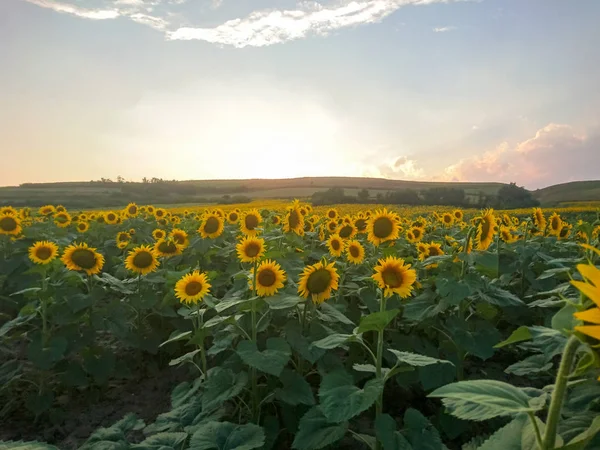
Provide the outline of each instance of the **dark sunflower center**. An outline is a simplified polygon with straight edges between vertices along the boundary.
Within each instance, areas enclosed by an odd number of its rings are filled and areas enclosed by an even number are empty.
[[[258,255],[260,251],[260,247],[257,243],[251,242],[245,247],[245,252],[247,256],[252,258],[257,256]]]
[[[133,214],[132,215],[136,213],[137,211],[137,207],[133,206],[130,206],[128,209],[129,214]]]
[[[448,215],[449,216],[444,216],[444,220],[446,223],[450,223],[452,221],[452,217]]]
[[[41,247],[36,250],[36,257],[42,260],[46,260],[50,258],[52,254],[52,250],[50,248],[46,247]]]
[[[298,211],[296,210],[292,210],[289,215],[289,224],[290,228],[295,229],[299,226],[300,221]]]
[[[382,273],[382,277],[385,285],[394,288],[396,288],[402,285],[403,278],[402,277],[402,273],[393,268],[386,268]]]
[[[165,254],[172,254],[177,252],[177,247],[175,243],[171,241],[164,241],[159,244],[158,249],[161,252]]]
[[[258,218],[253,214],[248,214],[244,219],[245,225],[248,230],[254,230],[258,225]]]
[[[357,246],[354,245],[349,247],[349,252],[351,256],[355,258],[359,257],[360,253],[360,252]]]
[[[566,237],[568,234],[568,230],[569,232],[568,226],[567,228],[566,226],[562,228],[560,232],[560,236],[562,237]]]
[[[122,241],[126,241],[128,240],[128,236],[127,235],[123,233],[124,234],[119,234],[118,240],[122,242]]]
[[[173,235],[173,239],[179,244],[184,244],[185,242],[185,237],[181,234],[177,233]]]
[[[17,227],[18,226],[17,221],[13,218],[9,216],[1,218],[0,221],[0,227],[3,231],[10,232],[14,231]]]
[[[389,237],[392,233],[394,225],[390,219],[386,217],[380,217],[374,221],[373,226],[373,233],[377,238],[382,239]]]
[[[455,218],[460,219],[461,217],[461,213],[459,212],[455,212],[454,214]]]
[[[340,241],[336,240],[333,240],[331,243],[331,247],[336,251],[338,251],[341,247],[341,245]]]
[[[55,220],[60,223],[66,223],[68,219],[67,218],[64,214],[60,214],[55,217]]]
[[[185,287],[185,291],[188,296],[194,296],[201,292],[202,288],[203,287],[201,283],[197,281],[192,281],[188,283],[187,283]]]
[[[441,254],[441,250],[436,247],[432,247],[434,246],[430,247],[429,248],[429,256],[440,256]]]
[[[73,263],[82,268],[88,270],[93,268],[96,264],[96,257],[93,251],[86,249],[77,249],[71,254],[71,259]]]
[[[275,284],[276,280],[276,276],[272,269],[263,269],[258,273],[257,277],[258,283],[260,286],[269,287]]]
[[[162,210],[158,210],[157,212],[156,210],[156,214],[158,217],[162,217],[164,214]]]
[[[160,239],[164,237],[164,233],[161,231],[157,232],[156,231],[155,236],[159,239]]]
[[[552,228],[555,230],[557,230],[559,226],[559,219],[556,217],[555,216],[552,220]]]
[[[357,229],[361,231],[365,229],[367,224],[365,219],[358,219],[357,221],[356,219],[355,225],[357,228]]]
[[[231,213],[229,217],[231,221],[237,221],[238,219],[238,214],[236,213]]]
[[[154,260],[153,256],[150,252],[146,251],[142,251],[137,253],[134,257],[132,262],[134,267],[142,269],[147,268],[151,266]]]
[[[219,220],[215,217],[209,217],[206,221],[204,227],[205,232],[209,234],[211,234],[217,232],[219,228]]]
[[[413,235],[415,238],[419,238],[421,236],[421,232],[419,228],[417,228],[412,231]]]
[[[328,227],[330,231],[334,231],[335,230],[337,226],[338,225],[333,222],[330,222],[328,225]]]
[[[279,218],[278,216],[274,216],[272,219],[272,223],[274,224],[278,224],[279,222]]]
[[[317,270],[309,275],[307,282],[307,288],[310,294],[319,294],[326,291],[330,287],[332,279],[331,273],[327,270],[322,268]]]
[[[329,211],[328,216],[330,219],[334,219],[336,217],[336,213],[333,211]]]
[[[78,225],[78,229],[80,230],[84,230],[86,229],[86,225],[85,223],[81,223]]]
[[[116,218],[114,214],[108,214],[107,219],[110,221],[114,221]]]
[[[340,237],[345,238],[349,237],[352,233],[353,229],[352,226],[348,225],[346,225],[341,228],[339,233]]]
[[[484,218],[482,222],[482,234],[481,232],[482,239],[486,239],[490,233],[491,229],[491,224],[489,219]]]

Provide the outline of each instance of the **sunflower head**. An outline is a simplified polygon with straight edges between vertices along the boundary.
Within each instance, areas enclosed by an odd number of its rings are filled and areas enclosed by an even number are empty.
[[[344,250],[344,242],[342,238],[337,234],[331,234],[327,242],[327,246],[331,255],[335,257],[340,257]]]
[[[131,250],[125,260],[125,267],[131,271],[143,275],[150,273],[155,271],[159,265],[158,257],[155,250],[150,246],[142,245]]]
[[[365,231],[367,227],[367,219],[361,215],[362,216],[357,216],[354,221],[354,227],[356,228],[357,232],[361,233]]]
[[[181,229],[175,228],[173,228],[170,234],[170,237],[179,245],[185,247],[189,244],[189,240],[187,232]]]
[[[156,240],[164,239],[165,238],[167,234],[165,230],[156,228],[152,233],[153,238]]]
[[[453,216],[455,221],[459,222],[463,221],[463,211],[459,209],[455,210],[454,210],[452,214]]]
[[[546,219],[543,212],[541,208],[534,208],[533,211],[532,216],[535,227],[543,233],[546,227]]]
[[[384,242],[397,239],[399,232],[399,218],[396,214],[389,212],[384,207],[384,209],[376,211],[369,220],[367,228],[368,230],[368,240],[377,246]]]
[[[562,228],[563,223],[561,218],[556,212],[551,215],[549,222],[550,234],[557,235],[560,231]]]
[[[164,257],[169,257],[181,254],[183,249],[182,246],[178,245],[175,241],[171,239],[167,239],[163,238],[156,241],[154,248],[155,253],[159,256]]]
[[[203,217],[203,221],[198,230],[198,231],[203,238],[212,239],[219,237],[223,233],[224,227],[224,222],[222,218],[218,215],[214,213],[208,213]]]
[[[349,262],[353,264],[361,264],[364,259],[365,252],[364,248],[360,242],[356,240],[352,240],[347,243],[346,248],[346,256]]]
[[[454,218],[453,214],[449,213],[444,213],[442,216],[442,220],[441,220],[445,227],[446,226],[451,226],[454,222],[455,218]]]
[[[252,210],[248,211],[241,217],[240,224],[240,228],[243,233],[247,235],[253,236],[257,235],[259,231],[258,227],[262,221],[262,216],[256,208]]]
[[[55,207],[55,211],[58,212],[66,212],[66,208],[62,205],[58,205]]]
[[[118,232],[116,238],[117,243],[120,242],[127,242],[131,239],[131,235],[127,232]]]
[[[202,300],[210,291],[211,286],[205,273],[201,273],[197,270],[184,276],[179,280],[177,282],[175,286],[175,296],[180,299],[181,302],[188,304],[196,304]]]
[[[259,238],[252,236],[245,236],[236,246],[237,253],[239,258],[241,262],[254,262],[260,260],[263,256],[266,250],[265,245],[264,239]]]
[[[21,219],[17,215],[7,214],[0,214],[0,235],[16,236],[20,234],[22,230],[21,223]]]
[[[54,260],[58,255],[58,247],[55,243],[47,241],[38,241],[33,244],[28,250],[29,259],[33,262],[37,264],[44,265],[48,264]]]
[[[331,292],[338,289],[339,276],[335,267],[334,263],[327,264],[327,262],[319,262],[305,267],[300,277],[298,288],[299,295],[305,298],[311,297],[314,303],[319,304],[331,297]]]
[[[421,241],[423,237],[424,233],[423,234],[423,229],[418,227],[411,227],[407,232],[407,240],[409,240],[409,242],[416,243]]]
[[[85,233],[89,228],[89,223],[85,221],[79,221],[77,224],[76,228],[78,232],[83,233]]]
[[[230,211],[227,215],[227,219],[228,223],[233,224],[234,224],[238,223],[240,219],[240,215],[239,212],[235,211]]]
[[[104,257],[93,248],[90,247],[85,243],[71,245],[66,248],[61,259],[69,271],[83,271],[89,275],[93,275],[100,272],[104,264]]]
[[[335,233],[337,230],[338,226],[339,226],[337,221],[335,220],[329,220],[326,226],[329,233]]]
[[[384,296],[389,297],[396,293],[402,298],[408,298],[412,293],[416,278],[416,271],[412,269],[410,264],[405,264],[405,260],[390,256],[384,259],[380,259],[374,269],[375,273],[371,276],[377,283],[380,288],[384,289]]]
[[[55,207],[52,205],[46,205],[39,208],[38,213],[43,216],[47,216],[53,214],[55,211]]]
[[[497,230],[497,225],[493,209],[489,209],[484,211],[478,220],[477,233],[476,231],[475,240],[477,249],[483,251],[488,249],[492,242]]]
[[[167,216],[167,211],[163,208],[156,208],[154,211],[154,215],[156,219],[166,218]]]
[[[5,207],[0,207],[0,215],[11,215],[15,216],[19,215],[20,217],[22,216],[18,214],[17,210],[11,206],[3,206]]]
[[[506,226],[501,226],[500,229],[500,236],[503,242],[508,243],[512,243],[517,241],[518,240],[518,236],[516,235],[516,231],[514,228]]]
[[[274,225],[279,225],[281,222],[281,218],[277,215],[273,215],[271,219],[271,223]]]
[[[299,206],[290,208],[283,221],[283,229],[285,233],[293,232],[299,235],[302,235],[304,230],[304,216],[301,214]]]
[[[286,275],[279,264],[271,260],[265,260],[257,267],[256,276],[256,292],[259,297],[274,296],[278,291],[284,287],[283,283],[286,281]],[[254,290],[253,283],[254,277],[254,269],[252,269],[251,276],[249,282],[250,289]]]
[[[338,233],[340,237],[344,239],[352,239],[357,233],[357,231],[352,221],[348,222],[343,222],[339,227],[337,230],[337,235]]]
[[[134,217],[138,215],[139,210],[138,206],[134,203],[129,203],[125,209],[125,214],[129,217]]]
[[[116,212],[112,211],[108,211],[102,216],[104,220],[104,223],[111,225],[118,223],[119,217],[119,216]]]
[[[330,208],[326,213],[326,217],[330,220],[335,220],[337,219],[339,215],[338,211],[334,208]]]

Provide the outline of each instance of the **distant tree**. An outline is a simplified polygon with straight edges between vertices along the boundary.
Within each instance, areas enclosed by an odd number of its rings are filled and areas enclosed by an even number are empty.
[[[119,175],[117,177],[117,182],[119,183],[123,183],[125,182],[125,178]]]
[[[142,179],[142,183],[146,184],[149,183],[149,179],[147,177],[143,177]]]
[[[394,191],[388,191],[385,196],[385,203],[395,204],[416,205],[423,203],[417,192],[411,189],[401,189]]]
[[[369,201],[370,197],[369,192],[368,190],[363,188],[357,194],[357,199],[359,203],[366,203]]]
[[[425,204],[432,205],[464,206],[465,202],[466,193],[463,189],[440,187],[435,187],[423,191],[422,194]]]
[[[511,182],[510,184],[502,186],[497,193],[497,206],[505,209],[518,208],[523,208],[539,206],[539,201],[534,198],[531,192],[522,187],[518,186],[514,183]]]

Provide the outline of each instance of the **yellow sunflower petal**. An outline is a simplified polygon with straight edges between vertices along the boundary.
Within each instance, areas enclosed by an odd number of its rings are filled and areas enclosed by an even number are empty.
[[[596,339],[600,340],[600,326],[578,326],[574,329],[579,332],[592,337]]]
[[[600,308],[593,308],[588,310],[580,312],[574,313],[574,317],[580,320],[596,324],[600,324]]]

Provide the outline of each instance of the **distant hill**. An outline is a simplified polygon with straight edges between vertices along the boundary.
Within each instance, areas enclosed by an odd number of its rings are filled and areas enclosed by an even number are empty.
[[[70,208],[121,207],[131,201],[140,204],[162,204],[205,203],[227,201],[242,202],[249,199],[288,198],[310,198],[315,192],[324,191],[333,187],[343,188],[348,195],[355,196],[360,189],[367,189],[372,198],[390,191],[405,189],[422,191],[438,187],[464,189],[467,201],[474,204],[483,196],[494,196],[504,184],[500,183],[436,182],[421,182],[372,178],[342,177],[307,177],[286,179],[207,180],[167,181],[154,179],[145,183],[139,182],[73,182],[51,183],[29,183],[14,187],[0,187],[0,204],[37,207],[46,204],[62,204]],[[600,181],[561,184],[534,191],[534,195],[544,205],[554,205],[565,202],[588,201],[600,201]]]
[[[547,206],[556,206],[567,203],[587,202],[600,201],[600,180],[598,181],[579,181],[560,184],[555,185],[533,191],[533,196],[540,201],[541,204]]]

